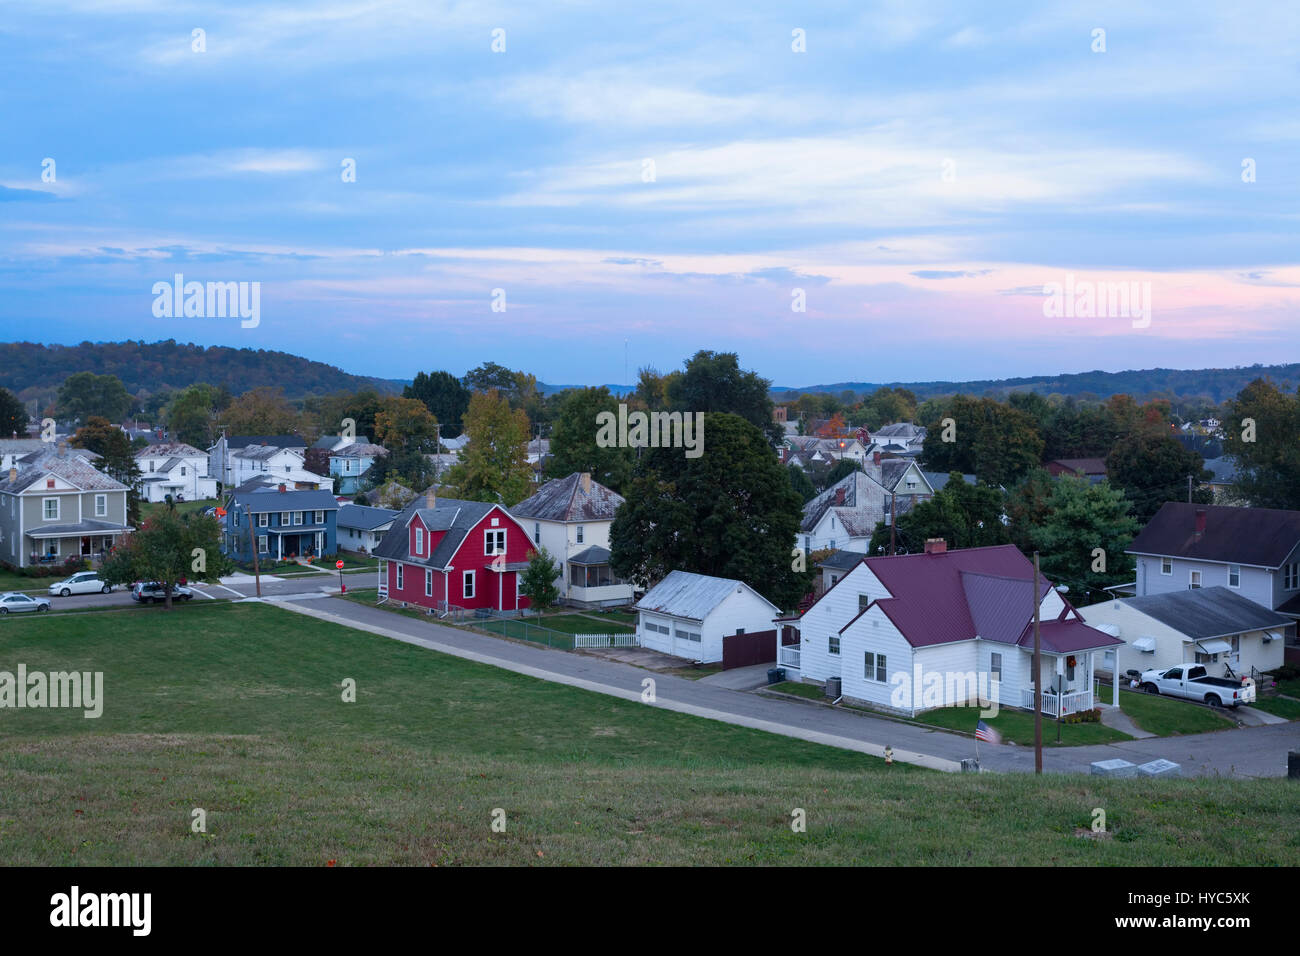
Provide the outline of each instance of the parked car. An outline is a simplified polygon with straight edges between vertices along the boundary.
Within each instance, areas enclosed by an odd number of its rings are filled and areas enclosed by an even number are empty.
[[[132,597],[135,601],[145,604],[156,602],[165,602],[166,598],[164,585],[159,582],[137,582],[132,589]],[[172,601],[181,600],[190,601],[194,595],[192,590],[182,585],[177,584],[172,587]]]
[[[1235,708],[1241,704],[1253,702],[1256,698],[1256,690],[1253,680],[1249,678],[1237,680],[1209,677],[1204,666],[1196,665],[1184,665],[1162,670],[1150,670],[1143,672],[1140,678],[1140,686],[1149,693],[1164,694],[1203,702],[1212,706],[1227,706]]]
[[[32,611],[39,612],[45,612],[50,610],[51,602],[44,598],[34,598],[19,592],[7,592],[0,595],[0,614],[17,613]]]
[[[103,581],[95,571],[84,571],[73,575],[65,580],[51,585],[48,590],[49,595],[60,595],[65,597],[75,594],[98,593],[109,593],[112,589],[111,585]]]

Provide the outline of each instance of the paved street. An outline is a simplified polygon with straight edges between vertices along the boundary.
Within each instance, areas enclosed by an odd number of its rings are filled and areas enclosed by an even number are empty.
[[[644,680],[654,678],[655,706],[879,756],[891,746],[896,759],[946,771],[959,770],[959,760],[976,755],[974,739],[892,720],[799,701],[774,699],[708,682],[657,674],[626,664],[494,638],[443,625],[406,618],[378,608],[324,598],[318,587],[313,595],[310,589],[273,596],[274,603],[304,614],[544,679],[640,702]],[[1218,775],[1242,777],[1285,776],[1287,750],[1300,750],[1300,721],[1198,735],[1137,740],[1115,744],[1043,750],[1046,771],[1088,773],[1092,761],[1119,757],[1137,764],[1163,757],[1181,764],[1185,776]],[[987,770],[1033,772],[1033,748],[979,744],[981,766]]]

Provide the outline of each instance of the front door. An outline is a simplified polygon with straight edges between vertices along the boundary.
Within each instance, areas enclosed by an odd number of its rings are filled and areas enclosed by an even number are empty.
[[[83,556],[91,554],[91,539],[88,535],[81,538],[81,553]]]

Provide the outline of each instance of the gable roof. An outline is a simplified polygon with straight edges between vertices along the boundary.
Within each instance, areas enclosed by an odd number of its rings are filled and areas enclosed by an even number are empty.
[[[514,517],[556,521],[589,521],[612,520],[616,511],[624,502],[624,498],[592,479],[589,492],[582,489],[582,473],[575,472],[565,477],[547,481],[534,495],[507,509]]]
[[[1048,461],[1046,465],[1056,465],[1066,470],[1072,471],[1084,476],[1099,475],[1104,476],[1108,474],[1105,460],[1097,457],[1090,457],[1086,458],[1074,458],[1056,459]]]
[[[892,595],[876,602],[911,646],[918,647],[950,643],[978,638],[1005,644],[1032,645],[1033,566],[1013,544],[924,554],[865,558],[867,566]],[[1123,642],[1087,625],[1064,597],[1061,615],[1040,623],[1040,642],[1046,652],[1062,653],[1114,645]],[[1050,581],[1040,575],[1039,602],[1052,588]]]
[[[822,561],[818,563],[817,567],[848,571],[855,567],[865,558],[867,554],[844,549],[840,549],[833,552]]]
[[[52,474],[82,490],[89,491],[127,491],[126,486],[97,469],[81,454],[82,450],[67,448],[62,456],[57,449],[34,452],[22,457],[14,466],[15,476],[11,481],[8,472],[0,473],[0,492],[21,493],[35,484],[48,474]]]
[[[1125,551],[1134,554],[1172,556],[1213,562],[1249,565],[1272,569],[1280,567],[1300,542],[1300,511],[1192,504],[1181,502],[1166,502]],[[1206,512],[1205,531],[1198,540],[1195,533],[1196,512],[1202,509]]]
[[[804,505],[801,531],[812,532],[828,511],[834,508],[841,519],[845,510],[860,509],[864,511],[864,521],[883,514],[886,492],[884,488],[864,471],[856,471],[835,483]],[[836,498],[842,489],[843,500]],[[874,530],[875,521],[871,521],[871,526]]]
[[[372,530],[394,519],[400,513],[394,510],[353,504],[345,504],[340,506],[337,522],[339,527],[353,528],[364,530]]]
[[[207,458],[207,453],[183,442],[173,443],[153,443],[137,451],[134,457],[138,459],[149,458],[189,458],[198,457]]]
[[[679,570],[674,570],[647,592],[635,606],[635,610],[659,613],[694,621],[702,621],[728,597],[739,590],[748,589],[771,607],[775,615],[780,610],[739,580],[717,577]]]
[[[936,492],[944,489],[949,481],[950,472],[938,472],[924,471],[925,478]],[[962,479],[966,484],[974,486],[978,484],[978,480],[976,476],[972,474],[962,474]]]
[[[1190,589],[1132,598],[1120,599],[1121,603],[1154,619],[1195,640],[1223,637],[1258,629],[1281,628],[1294,623],[1291,619],[1252,601],[1223,586]]]
[[[247,506],[253,514],[298,510],[313,510],[338,511],[340,507],[334,495],[328,491],[318,490],[288,490],[281,492],[277,490],[237,492],[230,498],[232,503],[242,508]]]
[[[287,452],[294,455],[300,459],[304,458],[297,448],[267,444],[249,445],[235,450],[231,453],[231,457],[249,460],[257,460],[268,459],[282,452]]]
[[[358,441],[330,452],[329,458],[338,458],[380,457],[389,454],[388,449],[382,446],[363,441]]]
[[[1217,458],[1204,460],[1204,467],[1212,473],[1211,484],[1231,484],[1237,480],[1239,472],[1238,466],[1234,460],[1226,456],[1222,456]]]
[[[446,532],[427,559],[410,555],[408,535],[401,533],[388,533],[372,552],[376,556],[439,569],[446,568],[472,529],[494,509],[499,509],[510,519],[510,513],[500,504],[438,497],[435,509],[427,508],[427,498],[419,495],[393,519],[393,529],[405,531],[417,514],[427,530],[431,532]]]
[[[226,436],[227,448],[233,449],[244,448],[250,445],[259,445],[263,444],[277,447],[306,450],[307,444],[301,436],[293,434],[287,435],[262,435],[240,436]]]

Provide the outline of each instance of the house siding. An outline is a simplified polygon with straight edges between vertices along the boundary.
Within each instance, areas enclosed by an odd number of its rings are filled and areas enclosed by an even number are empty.
[[[780,612],[747,587],[741,587],[739,592],[733,591],[699,623],[665,614],[642,611],[638,613],[638,634],[642,646],[668,654],[708,663],[721,661],[723,656],[723,637],[736,633],[737,628],[743,628],[746,633],[754,633],[772,629],[772,619]],[[677,638],[677,630],[700,633],[701,639],[699,643]],[[671,632],[667,635],[652,631],[644,626],[647,621],[669,626]]]

